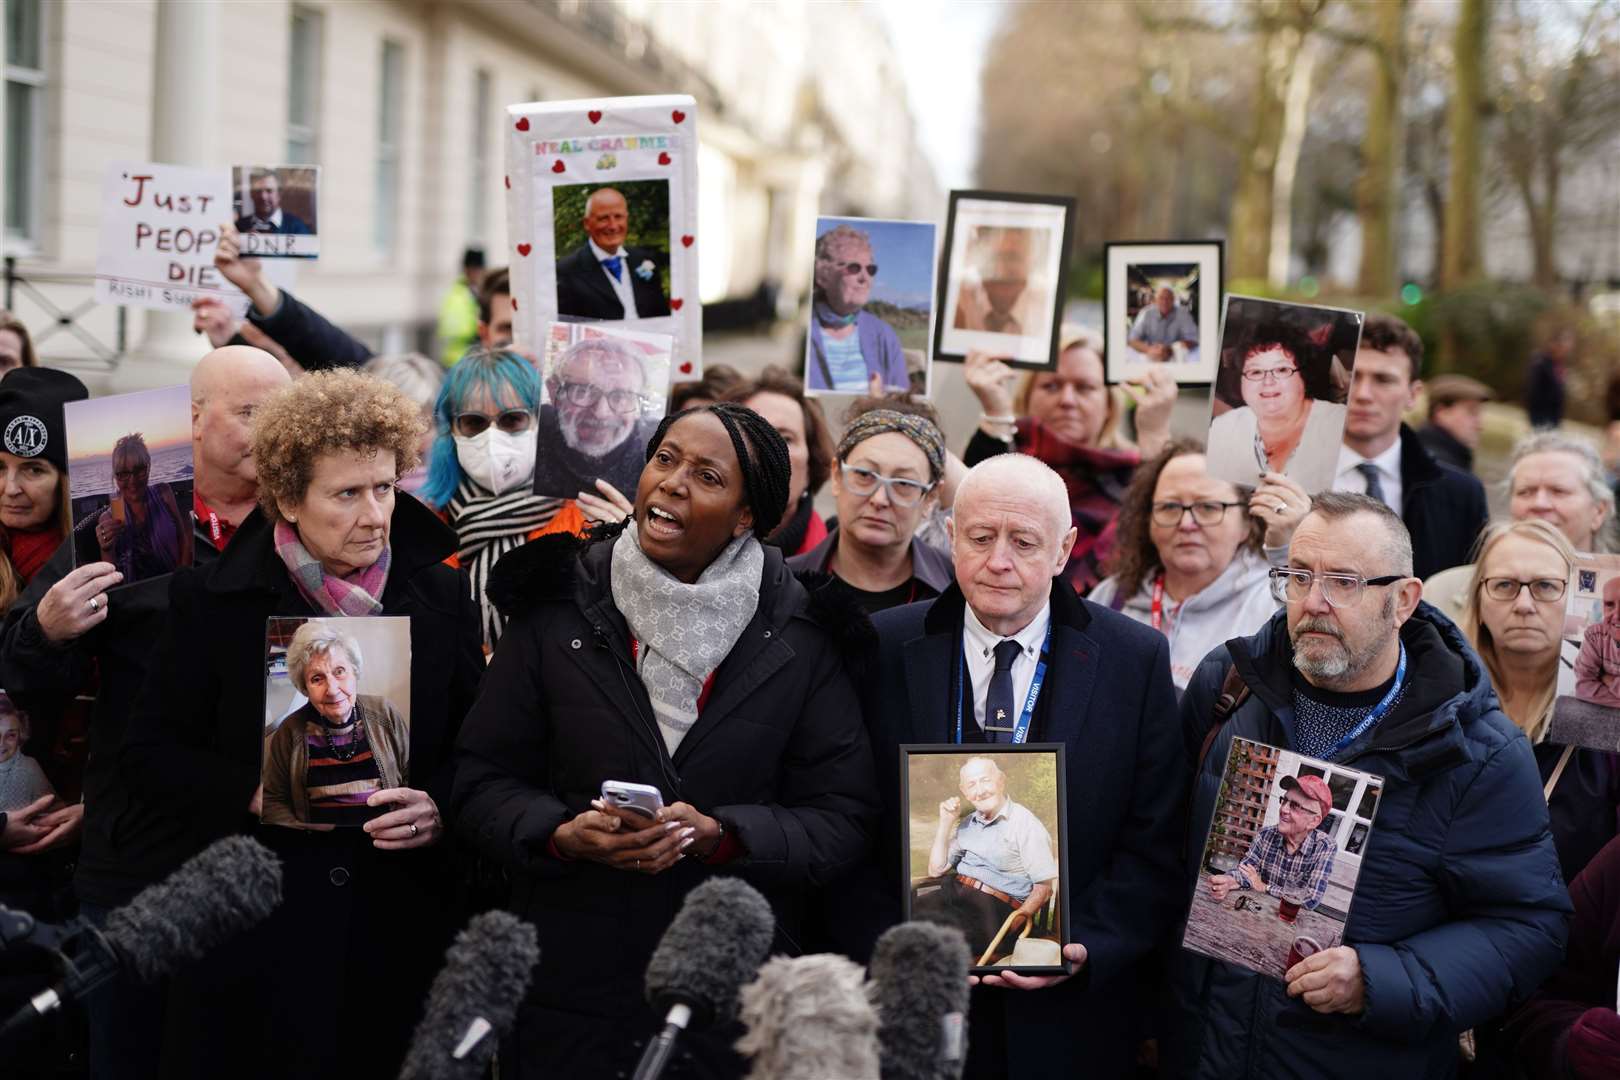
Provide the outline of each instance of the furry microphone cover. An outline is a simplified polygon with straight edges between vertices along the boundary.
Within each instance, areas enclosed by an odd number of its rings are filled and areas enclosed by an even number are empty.
[[[877,1039],[878,1017],[864,990],[864,969],[846,958],[828,953],[793,958],[775,957],[762,966],[756,979],[740,993],[740,1016],[748,1031],[735,1047],[754,1063],[747,1080],[820,1080],[829,1076],[849,1080],[879,1080],[880,1072]]]

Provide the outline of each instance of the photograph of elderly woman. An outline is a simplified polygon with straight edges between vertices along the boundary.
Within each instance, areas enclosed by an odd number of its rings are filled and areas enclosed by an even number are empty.
[[[410,682],[410,619],[402,616],[270,618],[267,629],[262,818],[266,824],[320,828],[360,825],[394,808],[391,803],[369,801],[379,792],[407,786],[409,778]]]
[[[1207,454],[1210,474],[1236,484],[1253,485],[1266,472],[1281,472],[1313,494],[1330,486],[1335,474],[1346,414],[1346,400],[1363,321],[1363,312],[1235,296],[1227,297],[1220,346],[1220,362],[1213,395]]]
[[[112,563],[122,575],[121,586],[165,574],[192,563],[194,534],[191,513],[193,498],[193,469],[190,390],[183,386],[70,402],[64,406],[75,564]]]
[[[24,751],[32,736],[29,719],[4,692],[0,692],[0,813],[16,813],[38,800],[55,797],[57,793],[38,760]]]
[[[1030,744],[979,752],[931,747],[902,747],[907,815],[904,831],[909,884],[905,898],[907,917],[958,927],[967,939],[975,970],[1061,970],[1067,920],[1062,868],[1065,851],[1061,745]]]
[[[806,342],[805,381],[807,393],[881,394],[886,390],[909,389],[909,359],[924,372],[925,389],[934,299],[935,227],[932,223],[851,218],[823,217],[817,219],[813,282],[813,303]]]
[[[1234,738],[1199,866],[1182,944],[1190,950],[1279,979],[1304,958],[1340,944],[1384,782],[1382,777],[1244,739]]]
[[[1557,695],[1546,739],[1560,744],[1609,752],[1620,752],[1620,555],[1581,553],[1568,584]]]

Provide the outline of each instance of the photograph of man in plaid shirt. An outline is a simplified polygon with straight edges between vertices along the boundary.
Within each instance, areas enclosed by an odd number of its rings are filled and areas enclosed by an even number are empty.
[[[1332,808],[1332,795],[1325,781],[1319,776],[1285,777],[1279,782],[1283,792],[1278,809],[1278,824],[1261,828],[1234,873],[1215,875],[1210,879],[1211,894],[1222,902],[1231,890],[1254,888],[1312,911],[1321,901],[1331,875],[1336,848],[1332,838],[1316,829]]]

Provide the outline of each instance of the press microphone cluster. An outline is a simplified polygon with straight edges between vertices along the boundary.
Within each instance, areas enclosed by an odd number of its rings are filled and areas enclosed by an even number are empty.
[[[473,918],[448,950],[446,965],[433,982],[423,1017],[417,1028],[400,1072],[400,1080],[478,1080],[483,1077],[501,1036],[510,1031],[541,955],[535,928],[505,911],[490,911]]]
[[[140,892],[128,904],[111,912],[101,930],[80,919],[61,926],[36,921],[25,913],[0,908],[0,949],[21,944],[49,949],[56,954],[64,974],[57,984],[37,994],[0,1027],[0,1047],[36,1020],[59,1008],[65,1002],[86,996],[124,971],[147,983],[160,979],[199,959],[231,938],[264,920],[282,900],[282,877],[279,859],[260,843],[242,835],[218,840],[177,869],[169,878]]]

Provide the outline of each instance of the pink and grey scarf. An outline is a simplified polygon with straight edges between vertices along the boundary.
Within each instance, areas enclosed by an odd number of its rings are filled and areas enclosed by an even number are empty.
[[[330,616],[346,616],[361,617],[381,614],[383,606],[380,598],[387,579],[391,553],[386,545],[375,563],[346,577],[339,577],[328,574],[317,559],[303,546],[296,531],[285,522],[279,520],[274,527],[275,548],[302,596],[321,613]]]

